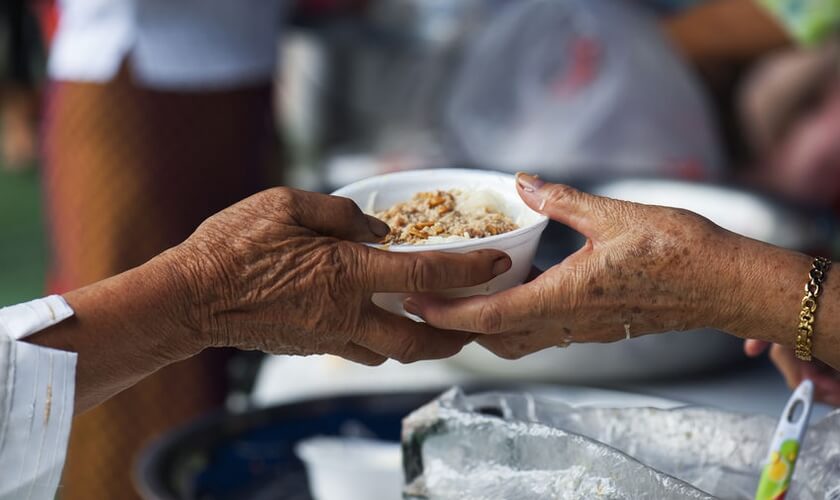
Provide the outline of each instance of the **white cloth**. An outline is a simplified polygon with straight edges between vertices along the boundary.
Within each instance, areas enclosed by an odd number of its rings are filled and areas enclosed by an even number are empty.
[[[60,0],[60,22],[53,42],[49,64],[49,75],[56,80],[91,82],[107,82],[116,75],[123,61],[129,59],[134,76],[141,83],[152,88],[178,90],[193,90],[229,88],[271,79],[277,60],[277,47],[286,0]]]
[[[45,348],[17,340],[57,323],[73,315],[73,311],[60,296],[50,297],[0,309],[0,500],[54,500],[65,459],[74,406],[76,354]]]

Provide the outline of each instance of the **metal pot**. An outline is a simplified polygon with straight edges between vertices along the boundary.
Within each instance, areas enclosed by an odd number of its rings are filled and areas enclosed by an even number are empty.
[[[305,468],[295,453],[295,447],[301,441],[318,436],[362,437],[400,443],[402,418],[441,395],[446,386],[415,392],[370,393],[348,396],[329,396],[236,413],[220,412],[189,423],[165,435],[146,449],[136,464],[134,478],[141,497],[147,500],[184,500],[191,499],[214,500],[312,500]],[[640,407],[671,408],[682,405],[675,401],[630,393],[578,387],[501,384],[471,385],[464,390],[468,394],[492,391],[525,392],[541,397],[559,399],[572,406]]]

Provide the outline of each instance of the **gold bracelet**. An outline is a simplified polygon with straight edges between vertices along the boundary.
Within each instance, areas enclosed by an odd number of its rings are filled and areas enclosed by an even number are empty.
[[[831,266],[831,260],[823,257],[816,257],[813,262],[809,274],[809,280],[805,287],[805,294],[801,302],[802,308],[800,312],[795,345],[795,354],[798,359],[805,361],[812,361],[812,339],[814,331],[815,314],[817,307],[817,299],[820,295],[822,291],[822,286],[827,276],[828,271]]]

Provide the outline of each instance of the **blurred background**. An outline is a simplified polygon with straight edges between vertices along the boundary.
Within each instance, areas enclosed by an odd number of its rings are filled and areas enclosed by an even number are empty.
[[[832,0],[212,0],[4,0],[0,8],[0,306],[76,288],[135,266],[184,239],[204,218],[260,189],[279,184],[328,192],[361,178],[397,170],[453,166],[529,172],[617,198],[689,208],[734,231],[789,248],[838,257],[837,216],[840,209],[840,3]],[[185,444],[172,435],[150,455],[141,453],[178,425],[196,426],[196,418],[226,407],[220,426],[242,417],[242,427],[280,425],[286,412],[260,413],[260,408],[351,393],[373,398],[345,403],[361,415],[382,390],[403,395],[458,384],[545,384],[566,397],[590,386],[770,415],[780,410],[789,393],[766,361],[746,362],[737,341],[717,332],[701,331],[540,353],[519,361],[502,361],[471,347],[452,361],[366,369],[332,358],[292,359],[217,351],[169,368],[75,421],[61,498],[131,498],[136,489],[151,497],[244,498],[269,483],[267,498],[309,498],[304,484],[299,496],[277,494],[279,471],[302,470],[282,435],[262,434],[254,456],[210,447],[179,455]],[[552,224],[543,238],[537,265],[548,267],[581,244],[576,234]],[[205,427],[200,442],[237,443],[241,437]],[[231,472],[229,482],[208,480],[207,470]],[[299,414],[316,419],[333,411],[329,405]],[[228,461],[223,469],[201,468],[221,455]],[[622,393],[591,392],[599,399]]]

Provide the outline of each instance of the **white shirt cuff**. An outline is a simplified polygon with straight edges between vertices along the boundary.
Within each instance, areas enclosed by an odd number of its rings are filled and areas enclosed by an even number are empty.
[[[55,495],[65,459],[74,406],[76,354],[47,348],[14,340],[36,332],[71,316],[74,312],[61,297],[54,296],[27,303],[0,309],[0,500],[15,499],[52,500]]]
[[[58,323],[72,316],[73,311],[62,296],[56,295],[16,305],[0,308],[0,333],[4,333],[13,339],[20,339]]]

